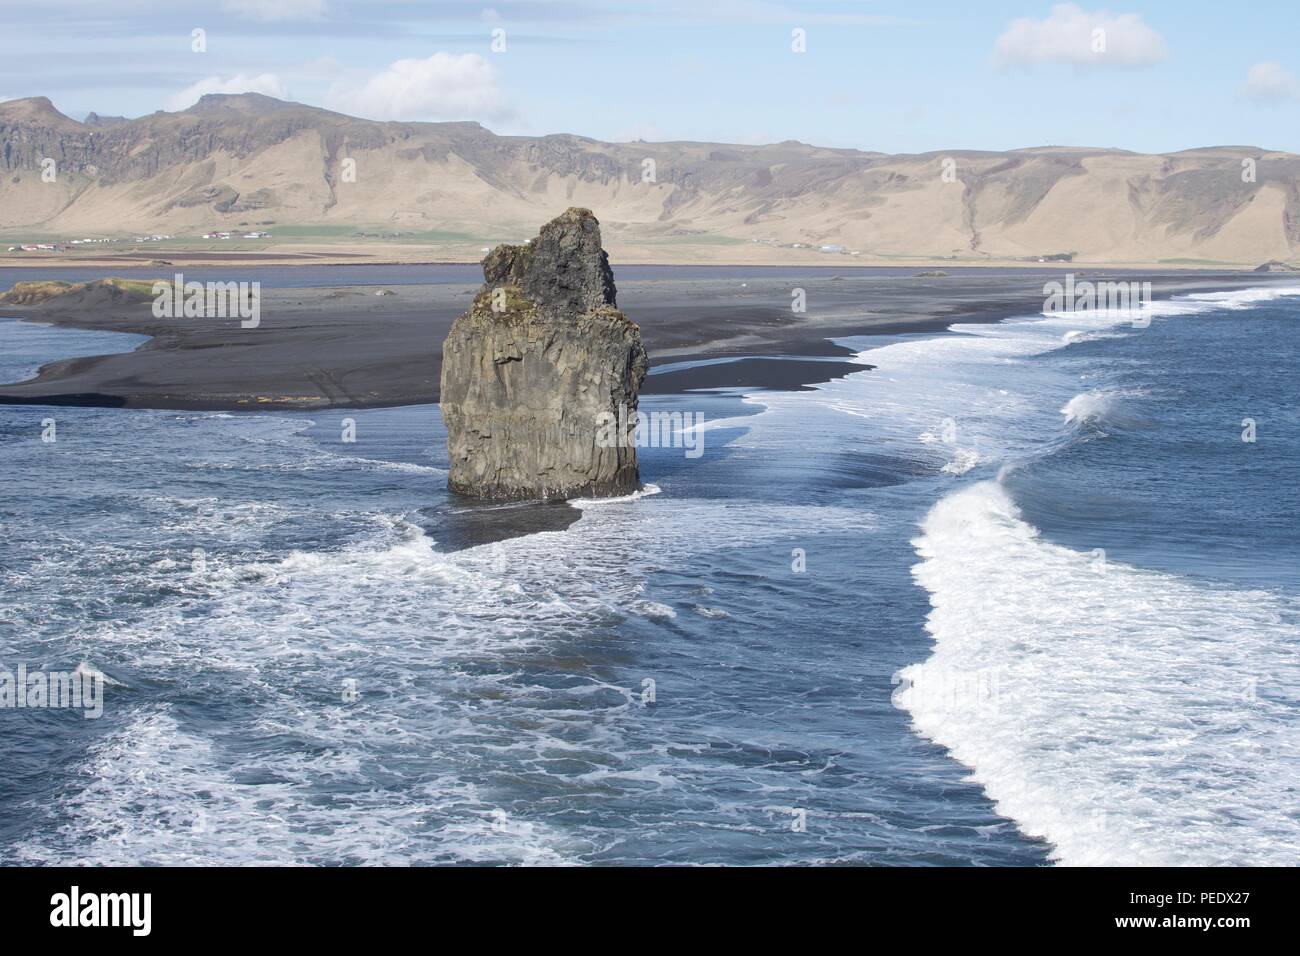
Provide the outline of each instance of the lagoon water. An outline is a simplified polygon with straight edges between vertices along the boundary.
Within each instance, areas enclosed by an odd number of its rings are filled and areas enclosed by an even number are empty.
[[[300,414],[226,414],[0,406],[0,582],[0,666],[71,670],[83,662],[111,678],[102,719],[62,711],[0,710],[0,861],[8,863],[1101,864],[1296,863],[1298,852],[1300,569],[1300,288],[1159,302],[1145,329],[1120,316],[1066,315],[851,342],[872,369],[806,392],[646,397],[644,408],[703,412],[709,422],[701,458],[666,447],[641,451],[649,495],[581,504],[573,524],[468,547],[457,531],[466,506],[448,498],[442,428],[436,407]],[[43,360],[136,345],[105,334],[0,325],[0,379],[22,378]],[[536,508],[511,505],[500,520],[530,529]],[[46,417],[57,420],[57,441],[40,440]],[[344,418],[355,419],[356,442],[343,442]]]

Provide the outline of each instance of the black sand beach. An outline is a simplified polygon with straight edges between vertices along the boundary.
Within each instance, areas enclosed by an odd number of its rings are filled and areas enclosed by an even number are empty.
[[[243,329],[238,319],[155,319],[148,302],[116,306],[91,294],[62,296],[37,306],[0,306],[0,316],[79,328],[145,334],[152,338],[135,352],[52,363],[27,382],[0,386],[0,403],[217,410],[357,408],[438,402],[441,345],[452,320],[465,309],[477,286],[465,283],[289,288],[263,283],[259,326]],[[1042,309],[1044,282],[1064,276],[1059,270],[957,270],[945,277],[900,276],[897,270],[860,269],[841,274],[722,268],[702,279],[698,269],[681,270],[691,278],[635,278],[619,281],[619,306],[639,324],[653,365],[643,393],[664,394],[723,387],[794,389],[861,370],[862,366],[831,360],[852,354],[829,340],[840,337],[942,330],[953,323],[993,321]],[[1156,296],[1286,281],[1287,276],[1194,272],[1085,274],[1092,280],[1151,281]],[[804,289],[806,312],[797,314],[790,309],[794,289]]]

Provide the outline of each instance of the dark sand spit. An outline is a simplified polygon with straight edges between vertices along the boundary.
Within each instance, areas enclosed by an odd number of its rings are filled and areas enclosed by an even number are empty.
[[[28,382],[0,386],[0,403],[210,410],[360,408],[437,402],[442,345],[451,322],[467,307],[478,285],[434,284],[375,287],[262,288],[260,326],[242,329],[237,318],[155,319],[148,302],[121,305],[72,294],[31,307],[0,306],[0,316],[86,329],[140,333],[152,338],[134,352],[51,363]],[[821,382],[864,368],[841,361],[852,353],[828,340],[837,337],[941,330],[956,322],[979,322],[1038,312],[1043,306],[1043,282],[1063,277],[1057,270],[968,270],[941,277],[904,276],[856,270],[842,276],[783,276],[641,279],[619,283],[618,304],[640,327],[653,366],[642,393],[661,394],[724,387],[793,389]],[[1199,272],[1085,274],[1091,280],[1152,281],[1156,296],[1258,286],[1295,277]],[[795,287],[805,290],[807,312],[794,314],[790,304]]]

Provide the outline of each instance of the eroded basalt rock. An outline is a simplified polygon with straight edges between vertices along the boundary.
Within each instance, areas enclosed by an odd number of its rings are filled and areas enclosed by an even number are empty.
[[[601,243],[598,221],[589,210],[572,208],[542,227],[539,237],[522,246],[500,245],[483,259],[485,282],[469,310],[453,323],[443,349],[441,399],[451,468],[448,483],[452,491],[476,497],[506,499],[560,498],[625,495],[640,488],[635,444],[631,430],[635,427],[638,392],[649,366],[638,326],[617,309],[614,278]]]

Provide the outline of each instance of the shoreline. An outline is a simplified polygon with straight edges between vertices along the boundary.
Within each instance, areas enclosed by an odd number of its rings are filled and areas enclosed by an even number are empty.
[[[122,305],[91,294],[66,295],[36,306],[0,306],[0,316],[62,327],[141,334],[150,338],[131,352],[57,360],[44,365],[33,380],[0,386],[0,404],[145,408],[203,411],[315,410],[404,406],[437,403],[442,340],[479,285],[448,282],[428,285],[279,287],[263,290],[260,326],[243,330],[237,320],[154,319],[149,302]],[[871,367],[851,360],[856,352],[831,340],[853,337],[944,332],[954,324],[991,323],[1041,311],[1043,277],[1053,278],[1057,270],[1031,270],[1026,273],[947,276],[852,275],[626,279],[619,286],[620,307],[639,324],[652,367],[641,394],[686,394],[700,389],[800,390]],[[1287,274],[1170,274],[1151,278],[1156,300],[1187,293],[1254,287],[1295,279]],[[800,289],[806,294],[807,312],[791,312],[791,293]],[[1105,281],[1107,275],[1089,272],[1088,279]]]
[[[1176,261],[1110,260],[1044,261],[1012,258],[963,259],[850,256],[810,251],[785,255],[763,255],[703,261],[699,246],[681,255],[634,254],[623,259],[614,246],[610,256],[615,268],[656,266],[660,267],[797,269],[818,268],[853,271],[871,269],[929,270],[938,269],[982,270],[1021,269],[1068,271],[1143,272],[1162,274],[1179,271],[1252,273],[1261,263],[1198,260]],[[417,266],[479,266],[483,255],[481,251],[437,255],[420,252],[408,257],[391,253],[341,252],[308,247],[300,249],[288,248],[283,252],[225,251],[170,251],[163,249],[151,254],[87,255],[0,254],[0,269],[165,269],[175,267],[236,266],[296,269],[345,265],[388,267]]]

